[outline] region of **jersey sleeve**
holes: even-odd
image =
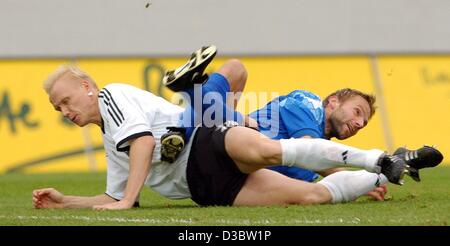
[[[281,119],[287,130],[290,137],[297,138],[302,137],[307,135],[316,138],[320,138],[321,132],[320,134],[319,125],[310,109],[306,107],[298,100],[295,98],[289,97],[280,102],[280,115]]]
[[[123,152],[129,151],[129,141],[136,138],[147,135],[153,136],[151,127],[151,123],[148,118],[153,119],[155,114],[150,111],[144,113],[137,104],[131,97],[131,95],[127,95],[117,88],[108,88],[104,87],[99,94],[99,102],[101,114],[105,124],[108,124],[109,134],[112,138],[115,144],[116,150]]]

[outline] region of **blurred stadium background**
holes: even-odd
[[[78,128],[66,122],[52,108],[42,87],[43,80],[62,63],[75,62],[92,75],[100,86],[113,82],[129,83],[170,99],[173,95],[159,84],[164,70],[183,64],[191,52],[205,44],[215,44],[219,49],[218,57],[209,68],[211,72],[228,58],[235,57],[242,59],[249,72],[249,78],[245,92],[249,95],[239,104],[240,111],[248,113],[277,95],[296,89],[310,90],[323,97],[340,88],[351,87],[375,94],[378,98],[378,112],[367,127],[355,137],[343,142],[363,148],[379,148],[393,151],[397,146],[419,147],[423,144],[434,144],[445,154],[445,164],[450,162],[450,27],[450,3],[446,0],[393,0],[346,0],[342,1],[322,0],[311,1],[299,0],[270,1],[266,0],[189,0],[134,0],[130,1],[112,0],[80,0],[76,1],[34,0],[26,1],[0,0],[0,149],[0,173],[21,172],[104,171],[106,166],[102,148],[101,131],[96,127]],[[251,103],[252,92],[259,92],[257,104]]]

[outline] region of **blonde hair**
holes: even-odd
[[[51,74],[48,77],[44,82],[43,87],[47,94],[49,94],[51,89],[56,81],[57,81],[61,78],[66,75],[70,75],[76,78],[78,78],[89,81],[96,89],[98,87],[97,86],[93,79],[85,72],[80,69],[79,67],[74,64],[65,64],[60,66]]]

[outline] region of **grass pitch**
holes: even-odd
[[[9,174],[0,176],[0,225],[144,225],[148,226],[171,225],[179,226],[228,225],[237,226],[320,225],[449,225],[450,219],[450,165],[421,171],[422,183],[416,183],[407,176],[405,186],[389,185],[388,200],[384,202],[377,202],[363,197],[352,203],[332,205],[252,207],[199,207],[189,199],[183,200],[169,200],[145,187],[141,195],[141,208],[124,211],[95,211],[88,209],[40,210],[32,208],[31,195],[33,189],[47,187],[53,187],[66,194],[91,196],[103,193],[105,188],[105,173],[31,174]]]

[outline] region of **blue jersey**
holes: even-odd
[[[309,136],[313,138],[324,138],[325,122],[324,110],[321,99],[316,95],[310,92],[301,90],[296,90],[287,95],[278,97],[270,102],[264,107],[248,115],[257,121],[261,133],[273,139],[280,139],[299,138],[305,136]],[[292,178],[300,179],[311,182],[318,178],[318,174],[312,171],[303,169],[296,167],[276,166],[269,168]]]

